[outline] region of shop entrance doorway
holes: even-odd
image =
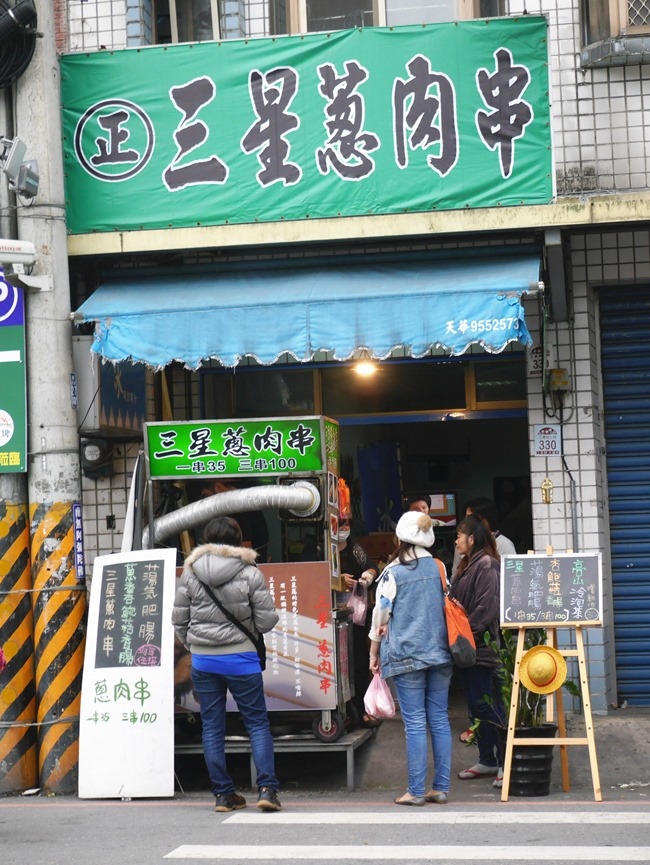
[[[526,552],[533,547],[530,493],[530,470],[525,353],[508,350],[502,354],[475,353],[465,357],[431,356],[421,360],[403,357],[372,363],[369,375],[365,357],[346,362],[319,361],[307,364],[239,365],[234,372],[215,366],[200,370],[201,414],[206,418],[277,417],[321,413],[340,423],[341,473],[351,487],[357,534],[383,533],[392,539],[392,530],[403,509],[405,499],[414,494],[453,496],[458,517],[463,515],[466,500],[480,496],[493,499],[499,512],[501,532],[512,540],[518,551]],[[276,515],[268,513],[272,561],[280,561],[286,547]],[[438,526],[439,543],[453,553],[454,526]],[[293,528],[297,549],[309,541],[309,526]]]
[[[453,556],[455,526],[465,514],[465,502],[478,496],[494,500],[499,517],[499,530],[512,540],[518,551],[526,552],[533,546],[528,443],[528,423],[526,417],[506,417],[484,420],[455,420],[412,423],[341,424],[341,472],[351,485],[358,534],[375,538],[373,554],[384,553],[387,544],[391,544],[394,524],[408,504],[408,500],[415,495],[428,495],[434,508],[436,548],[444,551],[440,558]]]

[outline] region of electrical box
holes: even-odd
[[[554,368],[549,370],[549,390],[552,392],[568,392],[571,388],[567,369],[563,368]]]
[[[88,335],[82,336],[73,336],[73,366],[77,383],[77,425],[81,433],[100,430],[99,367],[99,359],[97,354],[89,350],[94,337]]]

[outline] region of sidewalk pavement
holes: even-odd
[[[373,737],[355,752],[355,794],[347,794],[345,760],[344,753],[327,753],[326,746],[318,753],[276,755],[277,771],[285,795],[315,796],[384,794],[391,798],[404,791],[406,784],[405,738],[401,717],[382,722]],[[603,801],[621,801],[650,802],[650,709],[619,709],[606,716],[593,716],[597,762]],[[477,749],[459,742],[459,734],[467,727],[467,712],[464,696],[451,690],[450,711],[453,741],[451,802],[500,802],[501,790],[492,787],[493,778],[458,780],[458,772],[477,762]],[[594,801],[594,790],[588,746],[584,745],[568,746],[570,792],[562,790],[560,747],[554,747],[551,791],[549,797],[519,798],[518,802]],[[202,755],[177,758],[177,776],[184,792],[210,792]],[[248,756],[230,755],[228,759],[234,779],[243,791],[250,787]],[[567,736],[582,737],[586,736],[583,716],[567,714]],[[509,802],[518,801],[510,795]]]
[[[603,801],[631,800],[650,804],[650,710],[616,710],[607,716],[593,716],[593,723],[598,773]],[[383,722],[375,738],[359,756],[357,768],[357,786],[366,790],[404,790],[406,776],[404,734],[401,718]],[[458,736],[467,727],[465,704],[454,701],[450,711],[453,742],[451,789],[450,802],[500,801],[501,791],[492,787],[492,778],[465,780],[458,779],[458,772],[477,762],[477,748],[460,743]],[[567,746],[569,769],[570,792],[562,790],[560,750],[557,745],[553,752],[553,766],[550,795],[545,800],[594,801],[594,788],[588,747],[584,745]],[[582,737],[586,736],[583,716],[567,716],[567,737]],[[531,803],[543,797],[519,799]]]
[[[348,792],[345,753],[328,751],[326,745],[316,753],[284,753],[275,755],[282,798],[364,801],[370,798],[390,801],[406,789],[405,736],[400,715],[384,721],[372,737],[355,751],[355,792]],[[622,709],[593,717],[597,761],[603,802],[650,804],[650,709]],[[490,804],[500,802],[501,790],[492,787],[493,777],[460,781],[457,773],[477,761],[477,749],[459,742],[459,734],[467,727],[467,713],[464,696],[451,690],[450,711],[453,744],[451,790],[449,799],[451,804]],[[555,747],[550,795],[546,797],[516,798],[511,795],[508,801],[529,806],[594,802],[594,791],[589,753],[586,745],[568,746],[570,792],[562,790],[560,751]],[[210,796],[210,785],[202,754],[175,755],[176,799]],[[248,755],[232,755],[228,756],[229,768],[238,790],[250,791],[250,765]],[[585,737],[583,716],[567,715],[567,736]]]

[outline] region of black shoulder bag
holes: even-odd
[[[203,582],[202,586],[229,621],[245,634],[255,646],[262,671],[266,670],[266,647],[263,635],[259,634],[255,636],[228,610],[223,605],[218,599],[212,590]]]

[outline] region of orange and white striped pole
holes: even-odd
[[[13,793],[36,787],[38,780],[33,631],[29,545],[29,534],[26,503],[12,500],[27,498],[19,490],[26,485],[21,481],[10,485],[9,481],[19,478],[13,475],[13,479],[5,477],[0,485],[0,642],[9,663],[0,678],[0,793]]]
[[[84,583],[77,580],[74,552],[74,523],[72,502],[59,502],[54,504],[30,506],[32,528],[32,571],[34,590],[34,633],[40,787],[48,792],[73,793],[77,792],[79,716],[86,623],[86,588]]]

